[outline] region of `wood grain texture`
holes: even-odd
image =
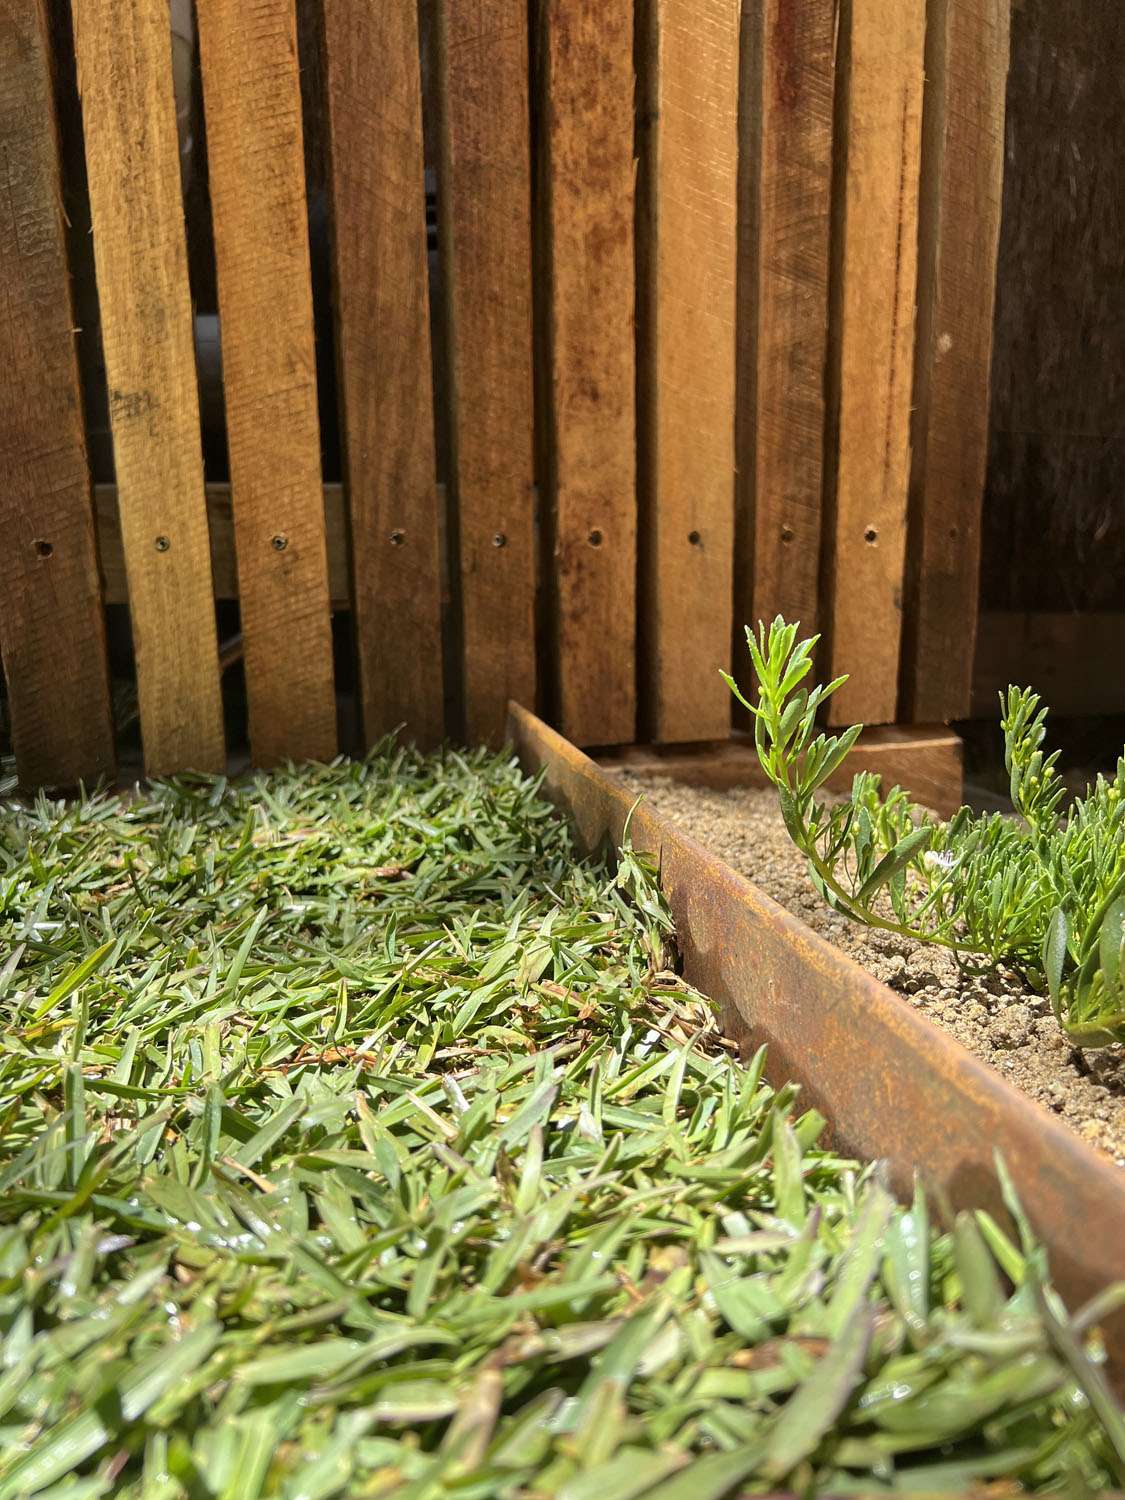
[[[897,716],[910,452],[910,420],[913,377],[925,0],[844,0],[841,33],[843,55],[837,137],[843,171],[838,187],[830,380],[838,444],[831,504],[832,527],[829,540],[830,650],[832,676],[848,672],[850,682],[830,701],[830,722],[890,723]]]
[[[294,0],[196,0],[218,285],[227,429],[238,563],[251,751],[255,764],[329,759],[336,753],[336,713],[323,499],[299,78]]]
[[[1113,611],[1125,608],[1125,513],[1121,477],[1125,470],[1125,279],[1122,268],[1125,218],[1125,7],[1118,0],[1025,0],[1012,11],[1004,186],[992,385],[991,427],[982,567],[984,609],[1062,613],[1079,610]]]
[[[833,121],[838,10],[837,0],[743,0],[743,75],[740,122],[739,348],[737,426],[736,655],[741,648],[741,626],[781,615],[802,623],[804,635],[820,629],[819,567],[821,546],[833,158]]]
[[[0,522],[5,543],[0,551],[0,635],[18,774],[23,788],[72,785],[113,772],[114,750],[103,620],[65,239],[47,16],[43,0],[0,0],[0,425]]]
[[[324,15],[338,350],[348,496],[352,524],[356,626],[364,734],[368,745],[403,723],[411,737],[427,747],[440,743],[444,732],[440,566],[425,206],[424,162],[417,9],[403,0],[381,0],[357,7],[348,0],[325,0]]]
[[[988,451],[990,374],[1004,158],[1004,113],[1008,69],[1010,0],[930,0],[927,36],[913,452],[904,626],[901,718],[906,721],[945,721],[969,715],[979,590],[981,518]]]
[[[631,0],[606,8],[601,0],[544,0],[541,16],[543,174],[545,179],[544,268],[548,283],[545,397],[552,541],[550,643],[559,725],[574,744],[631,743],[636,727],[636,409],[634,197],[634,18]]]
[[[718,671],[730,661],[733,606],[735,339],[739,49],[739,0],[645,0],[639,43],[643,93],[641,147],[639,390],[640,533],[642,722],[646,735],[661,742],[716,738],[730,730],[730,699]]]
[[[214,593],[215,600],[237,600],[240,594],[230,487],[228,483],[208,483],[206,493]],[[121,604],[129,602],[116,487],[111,485],[96,485],[94,495],[100,567],[106,604]],[[324,490],[330,597],[333,610],[346,611],[352,608],[349,548],[349,531],[343,488],[338,484],[326,484]]]
[[[439,208],[443,253],[451,403],[452,484],[460,571],[464,727],[468,740],[500,744],[505,738],[507,700],[536,701],[535,605],[536,573],[534,487],[528,59],[529,44],[527,0],[437,0],[440,157]]]
[[[166,0],[74,0],[74,23],[115,462],[128,580],[145,763],[150,775],[184,769],[219,770],[225,761],[217,649],[203,480],[191,314],[171,73],[171,44]]]

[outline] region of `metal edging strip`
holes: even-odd
[[[732,1037],[750,1047],[769,1043],[768,1076],[801,1084],[803,1101],[827,1116],[835,1147],[862,1159],[886,1161],[891,1185],[903,1198],[911,1193],[915,1171],[954,1208],[983,1208],[1006,1222],[993,1156],[1001,1153],[1037,1233],[1049,1251],[1054,1282],[1072,1309],[1125,1274],[1125,1174],[903,1000],[700,845],[640,803],[630,824],[633,846],[659,859],[663,888],[675,917],[685,978],[722,1007]],[[568,813],[584,852],[619,843],[635,799],[622,785],[530,712],[513,703],[509,713],[509,735],[525,770],[544,772],[543,793]],[[1125,1310],[1104,1325],[1114,1385],[1125,1390]]]

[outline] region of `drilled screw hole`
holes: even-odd
[[[688,540],[691,545],[697,547],[701,545],[702,538],[700,532],[697,530],[692,530],[688,535]]]
[[[45,540],[37,540],[34,545],[38,556],[43,559],[47,559],[53,555],[53,544]]]
[[[157,551],[162,553],[169,551],[171,544],[170,539],[165,535],[161,534],[156,537],[154,545]]]
[[[403,545],[405,541],[405,533],[400,529],[394,529],[390,534],[389,540],[392,546],[399,547]]]
[[[275,551],[282,552],[288,547],[288,538],[283,534],[275,534],[271,540],[271,545]]]
[[[593,529],[589,532],[588,541],[592,547],[600,547],[603,541],[603,534],[601,530],[597,529]]]
[[[870,545],[875,544],[878,538],[878,533],[876,528],[869,526],[864,533],[865,541]]]
[[[788,525],[782,525],[780,534],[782,542],[788,544],[794,540],[795,533],[792,527]]]
[[[492,539],[493,546],[497,548],[504,548],[507,544],[507,538],[505,534],[501,532],[496,532]]]

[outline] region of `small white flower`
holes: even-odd
[[[955,855],[950,852],[927,851],[923,857],[923,862],[928,868],[950,871],[956,866],[957,860]]]

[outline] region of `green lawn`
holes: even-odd
[[[1034,1486],[1123,1483],[1125,1440],[1083,1336],[1047,1289],[1042,1253],[978,1217],[939,1234],[921,1192],[909,1211],[893,1205],[877,1176],[817,1147],[824,1122],[728,1055],[706,1004],[674,978],[670,922],[648,866],[627,852],[616,870],[574,860],[565,826],[508,761],[483,755],[422,758],[387,746],[363,762],[227,783],[184,777],[131,799],[4,807],[0,835],[0,1500],[21,1496],[254,1497],[559,1495],[569,1500],[708,1500],[740,1489],[956,1488],[981,1478],[1013,1475]]]

